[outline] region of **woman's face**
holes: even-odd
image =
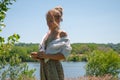
[[[49,29],[54,28],[55,24],[54,23],[55,21],[52,16],[48,16],[47,19],[47,24],[49,28]]]
[[[60,21],[59,17],[58,16],[54,16],[50,14],[48,14],[47,17],[47,24],[50,30],[52,29],[56,29],[54,28],[59,27]]]

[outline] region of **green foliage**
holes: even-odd
[[[70,55],[67,60],[68,61],[87,61],[87,59],[86,55],[88,55],[94,51],[95,50],[97,50],[102,51],[100,50],[104,51],[108,51],[113,49],[114,51],[119,52],[117,51],[112,48],[107,44],[102,44],[88,43],[75,43],[77,44],[72,44],[72,51]],[[40,44],[36,43],[32,44],[34,43],[18,43],[16,44],[15,45],[10,52],[10,54],[8,55],[18,54],[24,63],[25,62],[33,62],[38,60],[35,60],[30,57],[30,53],[34,51],[38,51],[38,45]]]
[[[75,54],[73,53],[78,54],[84,54],[88,52],[90,52],[90,47],[89,49],[88,45],[84,44],[80,43],[82,44],[76,43],[78,44],[72,44],[72,54]]]
[[[38,44],[34,44],[30,43],[30,44],[25,43],[27,44],[23,43],[17,43],[19,44],[15,44],[15,45],[10,52],[10,55],[17,54],[19,55],[22,60],[22,62],[30,62],[34,61],[32,62],[37,61],[35,60],[30,57],[30,53],[34,51],[38,51]]]
[[[120,43],[116,44],[111,44],[113,43],[109,44],[103,44],[89,43],[75,43],[71,45],[72,47],[72,54],[85,54],[93,52],[95,50],[101,49],[105,49],[108,50],[105,48],[109,48],[110,50],[110,48],[114,50],[115,51],[120,52]]]
[[[5,44],[5,40],[4,37],[0,36],[0,56],[4,54],[5,56],[5,52],[6,54],[9,50],[11,46],[11,44],[13,44],[21,37],[17,34],[13,34],[12,36],[8,37],[8,43]],[[1,0],[0,3],[0,32],[1,32],[3,27],[5,27],[5,24],[3,23],[6,16],[6,12],[7,12],[9,8],[8,7],[10,4],[11,6],[13,2],[17,0]]]
[[[3,22],[5,17],[6,17],[6,12],[7,12],[9,8],[8,7],[10,4],[11,6],[13,2],[17,0],[1,0],[0,3],[0,22]]]
[[[72,62],[81,61],[80,57],[76,55],[72,55],[74,56],[69,56],[68,61],[74,61]]]
[[[120,43],[116,44],[109,43],[108,46],[112,48],[112,49],[120,54]]]
[[[11,54],[11,51],[15,42],[19,39],[19,36],[15,35],[11,36],[10,36],[8,40],[8,43],[4,44],[6,43],[2,43],[1,47],[0,48],[1,49],[0,52],[1,50],[0,57],[0,76],[1,74],[0,79],[2,80],[6,80],[4,79],[8,77],[7,75],[9,75],[9,77],[11,80],[24,80],[22,79],[23,77],[22,78],[23,74],[25,77],[30,79],[30,80],[34,79],[35,76],[33,74],[35,71],[35,69],[29,70],[27,65],[26,63],[22,63],[21,65],[21,59],[20,55],[21,55],[19,52],[19,56],[14,50]],[[21,52],[21,50],[18,51]]]
[[[0,37],[0,80],[6,80],[4,79],[9,78],[11,80],[24,80],[20,78],[23,74],[26,78],[27,77],[33,78],[34,76],[33,74],[35,70],[34,69],[32,70],[28,70],[28,68],[27,64],[23,63],[21,65],[21,60],[19,56],[20,55],[18,55],[14,53],[11,55],[10,54],[11,49],[18,40],[19,40],[20,36],[18,34],[14,34],[10,36],[7,38],[7,41],[5,41],[5,38],[1,36]],[[13,2],[17,0],[0,0],[0,32],[2,32],[2,29],[5,27],[4,20],[6,16],[6,12],[7,12],[9,8],[8,7],[10,4],[11,6]],[[31,80],[33,79],[28,79]]]
[[[8,6],[13,4],[13,2],[17,1],[15,0],[1,0],[0,3],[0,32],[1,32],[3,27],[5,27],[4,20],[6,16],[6,12],[9,10]]]
[[[8,37],[8,44],[14,44],[15,42],[19,40],[20,36],[18,34],[14,34]]]
[[[4,58],[4,59],[8,57],[9,57],[9,51],[10,51],[12,47],[15,43],[16,42],[19,40],[20,36],[17,34],[15,34],[11,35],[9,38],[8,36],[8,40],[5,44],[5,41],[3,37],[0,41],[0,60],[3,56]],[[3,40],[2,41],[2,39],[3,39]]]
[[[67,61],[71,61],[75,62],[80,61],[87,61],[86,58],[87,60],[86,55],[80,55],[74,54],[70,56],[69,56],[67,60]]]
[[[113,75],[114,76],[118,76],[118,75],[120,72],[120,58],[118,54],[119,53],[114,52],[116,51],[110,50],[106,51],[100,50],[102,51],[98,50],[94,50],[96,51],[92,51],[94,52],[92,53],[88,56],[88,62],[86,66],[86,73],[87,75],[98,76],[103,76],[107,74]]]
[[[23,76],[33,79],[31,78],[35,78],[35,75],[32,74],[34,73],[36,69],[31,69],[30,71],[26,63],[21,64],[23,65],[23,70],[22,68],[21,74],[20,74],[18,79],[22,80],[22,79]]]
[[[30,78],[32,78],[36,77],[32,74],[35,72],[35,69],[33,69],[29,70],[27,64],[25,63],[21,63],[21,60],[18,55],[13,55],[15,56],[11,56],[9,63],[5,68],[6,69],[3,69],[1,80],[5,80],[5,79],[7,76],[8,75],[10,76],[8,78],[11,80],[23,80],[21,79],[23,75]]]

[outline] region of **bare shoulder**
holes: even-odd
[[[60,33],[60,37],[66,37],[67,35],[67,33],[66,32],[61,30]]]

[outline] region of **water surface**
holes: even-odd
[[[64,73],[65,77],[70,78],[78,77],[86,75],[85,74],[85,68],[86,62],[62,62],[63,67],[64,71]],[[34,69],[35,68],[36,69],[35,74],[36,78],[39,79],[40,77],[40,64],[35,62],[28,62],[29,69]]]

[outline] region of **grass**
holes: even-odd
[[[81,77],[73,78],[65,78],[65,80],[120,80],[120,78],[116,78],[110,75],[106,75],[101,77],[99,76],[100,77],[90,76]]]

